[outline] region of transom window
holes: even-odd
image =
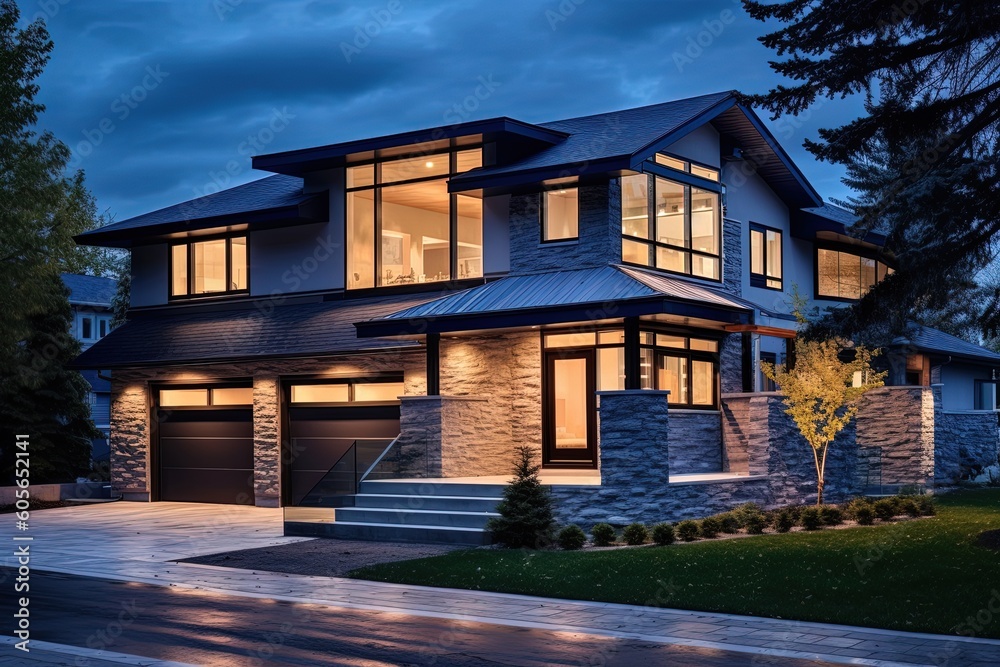
[[[349,289],[357,289],[483,277],[482,243],[482,200],[472,196],[448,193],[447,184],[449,176],[482,166],[482,148],[379,161],[347,168],[347,284]]]
[[[198,407],[252,405],[253,401],[253,387],[189,387],[183,388],[160,389],[158,398],[160,407]]]
[[[673,169],[718,182],[720,178],[720,174],[719,170],[714,168],[695,164],[685,160],[660,153],[657,153],[654,157],[654,162],[667,167]]]
[[[170,293],[171,297],[176,297],[247,292],[248,288],[248,257],[246,236],[229,237],[175,244],[170,247],[171,254],[170,263],[171,268]]]
[[[894,272],[892,268],[873,258],[863,256],[847,251],[822,248],[817,248],[817,275],[816,290],[817,298],[823,298],[843,300],[858,300],[868,292],[875,284]]]
[[[711,408],[717,406],[718,341],[713,339],[695,338],[679,333],[668,333],[643,330],[640,334],[640,353],[641,385],[643,389],[669,390],[668,404],[676,407]],[[543,337],[545,349],[595,347],[597,360],[597,390],[622,390],[625,386],[624,331],[619,329],[597,331],[547,334]]]
[[[782,235],[781,231],[753,223],[750,223],[750,247],[751,255],[750,278],[751,286],[768,288],[782,290]]]
[[[635,174],[622,177],[622,262],[641,265],[718,281],[721,270],[721,235],[718,194],[651,175]]]
[[[404,394],[403,381],[339,381],[322,383],[294,384],[290,386],[290,403],[295,404],[377,402],[398,401],[399,396]]]

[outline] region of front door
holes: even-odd
[[[545,360],[544,407],[543,411],[544,431],[543,464],[552,466],[596,467],[596,421],[595,350],[574,351],[553,351],[546,354]]]

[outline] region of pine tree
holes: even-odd
[[[503,500],[496,506],[500,517],[489,520],[487,527],[496,542],[512,548],[538,548],[552,544],[555,524],[552,496],[549,489],[541,485],[538,476],[540,466],[532,462],[533,450],[525,445],[516,449],[516,461],[513,479],[503,492]]]
[[[976,287],[962,281],[991,262],[1000,227],[1000,174],[996,168],[1000,120],[1000,4],[976,0],[923,0],[901,4],[898,0],[786,0],[770,3],[742,0],[751,17],[764,21],[777,20],[784,25],[759,40],[782,58],[770,66],[793,82],[747,100],[770,109],[775,115],[803,113],[820,98],[833,99],[858,94],[865,98],[864,114],[841,127],[819,130],[819,141],[807,140],[805,146],[820,159],[847,166],[846,184],[859,194],[844,203],[862,218],[851,230],[858,237],[871,230],[887,235],[886,249],[898,267],[895,274],[875,287],[856,305],[825,321],[830,331],[881,346],[904,331],[914,312],[932,313]],[[988,331],[1000,331],[1000,308],[983,308],[976,324]],[[1000,304],[1000,290],[989,297]]]

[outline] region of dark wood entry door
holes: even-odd
[[[543,386],[544,399],[543,406],[543,464],[553,467],[596,467],[596,389],[595,350],[574,351],[553,351],[545,354]]]

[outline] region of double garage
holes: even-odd
[[[161,385],[153,389],[152,467],[154,500],[254,505],[254,470],[253,391],[250,380],[209,385]],[[308,504],[310,495],[338,463],[367,447],[371,452],[387,444],[399,434],[399,396],[403,394],[402,377],[395,375],[364,378],[292,380],[282,383],[280,436],[282,505]]]

